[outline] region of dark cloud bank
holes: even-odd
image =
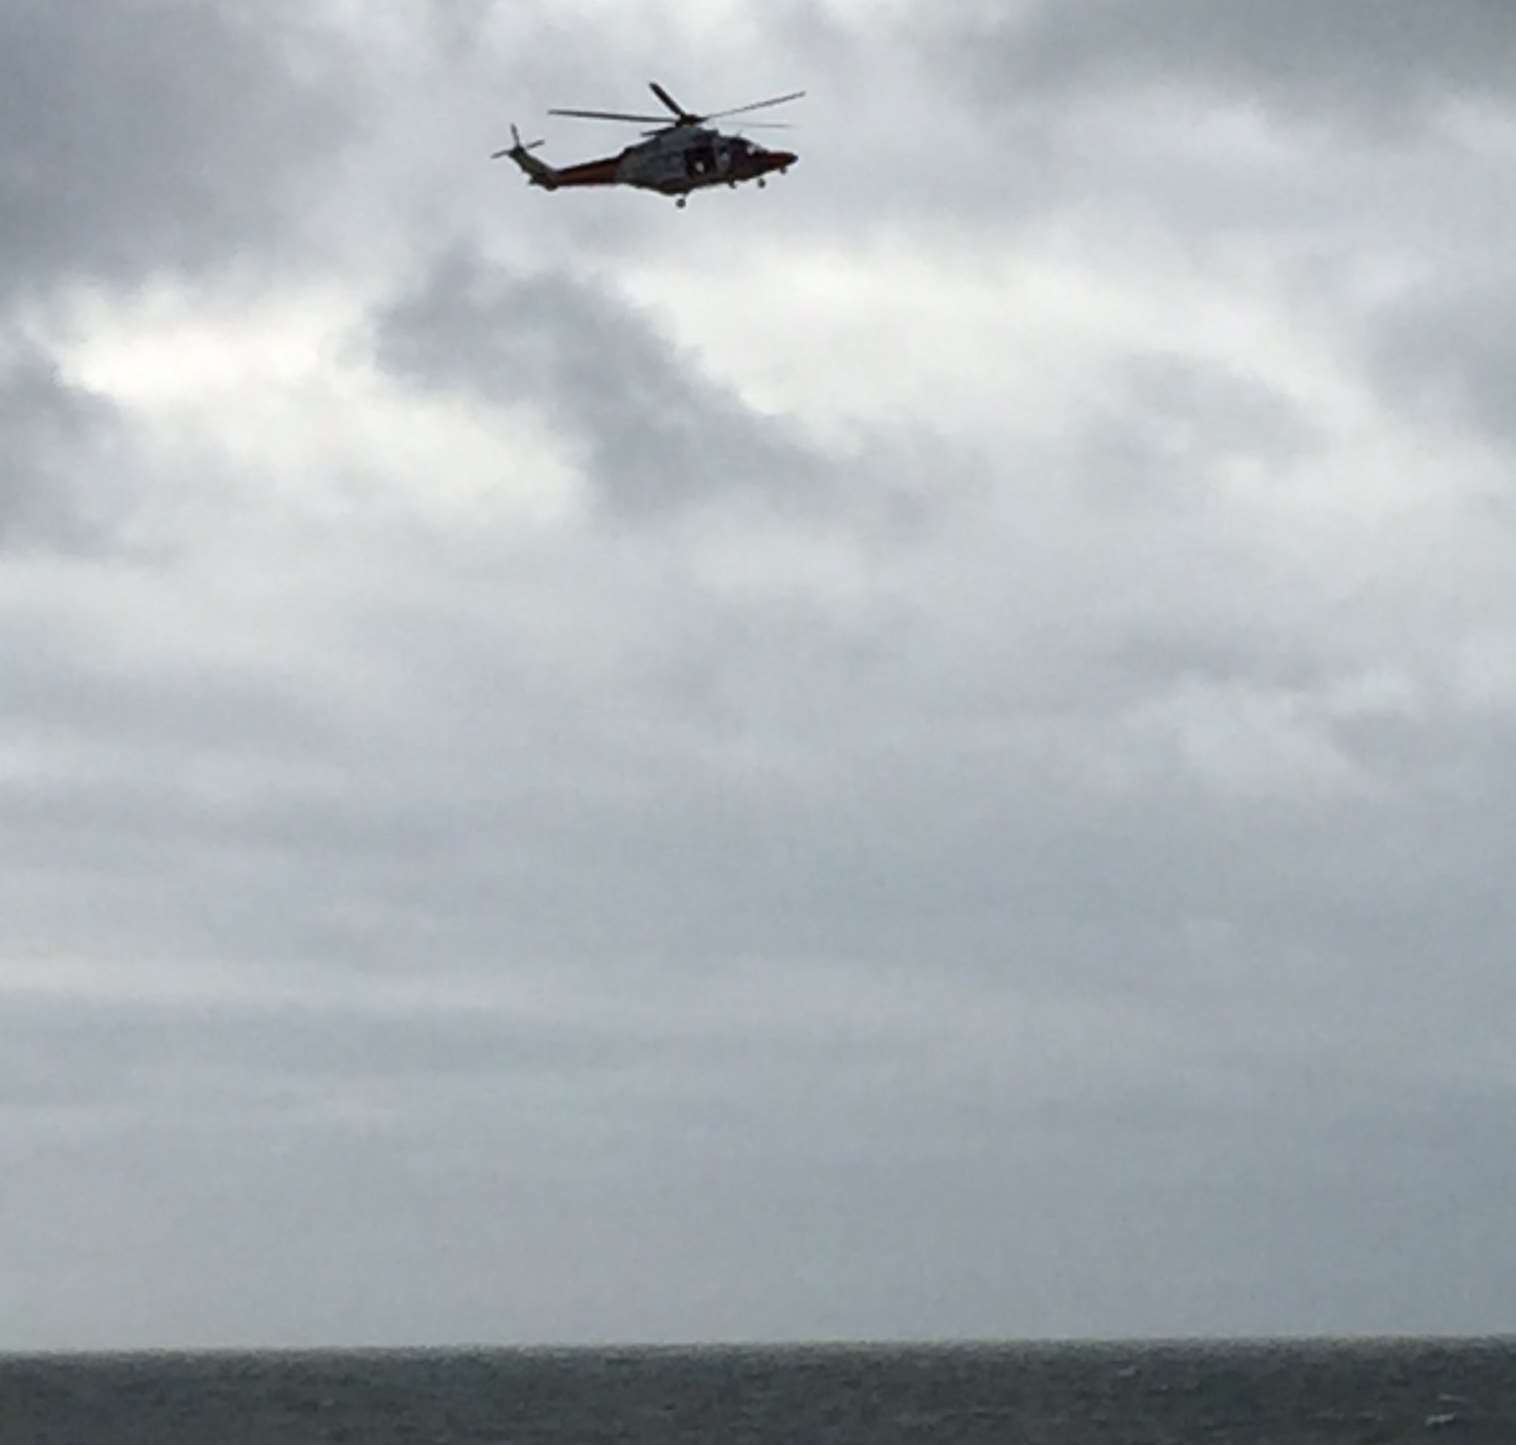
[[[0,242],[12,328],[0,360],[0,1237],[10,1242],[0,1346],[1508,1329],[1515,919],[1501,865],[1512,824],[1510,537],[1502,520],[1504,263],[1465,219],[1488,213],[1489,159],[1437,129],[1451,102],[1497,101],[1513,30],[1501,8],[1096,3],[917,23],[910,38],[841,9],[783,24],[815,35],[838,86],[875,74],[907,102],[935,88],[981,176],[1003,157],[1005,109],[1036,102],[1043,158],[1080,165],[1024,196],[980,190],[950,211],[956,256],[1038,254],[1095,285],[1103,256],[1150,268],[1180,298],[1234,291],[1276,330],[1229,362],[1192,316],[1144,345],[1094,326],[1075,339],[1080,386],[1053,427],[1007,398],[1004,419],[946,438],[927,398],[873,417],[851,450],[820,440],[805,416],[766,413],[602,267],[617,238],[593,213],[511,209],[521,198],[489,171],[488,206],[463,189],[411,231],[404,176],[336,163],[366,125],[436,122],[422,78],[437,56],[461,71],[459,104],[498,105],[483,65],[509,19],[487,5],[400,16],[391,91],[332,58],[368,55],[363,35],[275,9],[255,24],[219,5],[13,5],[0,16]],[[47,319],[82,280],[128,299],[148,281],[221,296],[251,269],[275,295],[324,265],[321,246],[345,246],[369,287],[333,355],[369,369],[365,405],[454,406],[514,455],[513,417],[545,430],[583,491],[554,521],[441,503],[462,464],[446,447],[389,493],[265,474],[230,446],[188,479],[155,458],[153,417],[87,389]],[[929,176],[870,206],[840,171],[795,233],[727,234],[735,279],[747,246],[818,246],[881,265],[858,238],[942,256],[945,190]],[[1235,158],[1258,208],[1216,225],[1184,125],[1196,96],[1253,101],[1283,156]],[[355,214],[393,216],[403,261],[375,282],[375,247],[311,242],[302,198],[333,193]],[[130,509],[198,482],[212,504],[169,553],[125,556],[119,544]],[[1118,106],[1146,86],[1185,101],[1145,114],[1154,146],[1170,146],[1172,190],[1144,195]],[[1445,223],[1363,179],[1398,146],[1398,176],[1441,170]],[[581,63],[586,77],[639,54],[631,20]],[[656,222],[639,213],[625,237],[627,273],[658,260]],[[909,103],[869,155],[907,148],[919,122]],[[1297,147],[1295,114],[1332,121],[1319,153]],[[732,290],[781,326],[792,297]],[[1444,230],[1464,265],[1415,270]],[[880,330],[880,374],[918,338]],[[808,166],[825,178],[831,129],[808,136]],[[1292,372],[1269,349],[1276,332],[1316,369]]]

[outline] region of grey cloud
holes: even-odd
[[[799,232],[872,236],[932,225],[938,215],[970,220],[985,247],[1040,246],[1053,231],[1124,249],[1170,248],[1198,268],[1236,266],[1239,287],[1269,286],[1296,273],[1315,282],[1300,305],[1335,309],[1377,259],[1438,260],[1452,250],[1448,238],[1491,234],[1487,153],[1471,137],[1493,116],[1495,149],[1515,35],[1505,9],[1478,1],[1433,9],[1412,3],[1256,6],[1188,0],[1023,5],[938,7],[865,28],[834,10],[827,25],[791,20],[796,48],[840,29],[851,64],[829,63],[807,115],[829,133],[845,126],[890,140],[839,151],[824,140],[805,159],[806,204],[784,223]]]
[[[1093,418],[1087,427],[1088,454],[1080,459],[1079,472],[1095,496],[1117,506],[1160,505],[1173,510],[1202,505],[1227,483],[1228,468],[1251,467],[1283,481],[1297,463],[1323,446],[1325,440],[1302,407],[1262,381],[1178,355],[1155,354],[1134,358],[1103,384],[1117,391],[1103,418]]]
[[[891,1061],[889,1039],[876,1040],[874,1066],[819,1032],[803,1051],[775,1050],[757,1027],[731,1037],[720,1062],[665,1045],[657,1075],[591,1064],[577,1086],[532,1081],[504,1055],[492,1073],[390,1072],[381,1090],[330,1075],[316,1091],[264,1075],[227,1094],[236,1073],[164,1063],[165,1096],[137,1097],[142,1112],[86,1120],[56,1097],[0,1114],[0,1161],[22,1168],[0,1211],[18,1254],[9,1284],[26,1309],[27,1339],[75,1345],[117,1341],[318,1344],[337,1338],[367,1342],[685,1338],[694,1319],[706,1337],[893,1334],[1087,1333],[1097,1319],[1112,1333],[1270,1331],[1331,1328],[1342,1318],[1452,1330],[1496,1321],[1511,1282],[1499,1241],[1511,1174],[1501,1097],[1451,1088],[1336,1102],[1351,1074],[1305,1069],[1275,1092],[1202,1100],[1199,1087],[1127,1094],[1115,1112],[1070,1082],[998,1075],[992,1063],[1030,1047],[1034,1032],[1009,1029],[997,1050],[955,1012],[929,1048],[930,1016]],[[764,1282],[762,1261],[782,1244],[793,1280],[781,1294]],[[178,1269],[154,1270],[169,1235]],[[1445,1288],[1448,1273],[1467,1283],[1455,1300]]]
[[[356,1084],[360,1092],[378,1082],[404,1093],[478,1077],[502,1085],[544,1077],[583,1080],[648,1061],[662,1042],[656,1036],[639,1039],[605,1020],[578,1025],[494,1011],[422,1011],[386,1015],[359,1007],[343,1009],[111,1004],[12,995],[6,1010],[7,1047],[0,1068],[0,1108],[122,1104],[147,1112],[170,1100],[221,1090],[228,1104],[260,1111],[319,1098],[324,1088]]]
[[[1090,0],[1082,4],[1040,3],[977,31],[971,25],[962,32],[964,46],[973,45],[971,70],[986,101],[1003,96],[1020,106],[1028,95],[1045,99],[1069,88],[1088,93],[1115,85],[1196,87],[1231,101],[1262,103],[1282,118],[1301,116],[1362,126],[1392,138],[1427,108],[1459,95],[1501,100],[1516,49],[1516,17],[1498,0],[1458,0],[1431,8],[1411,0],[1347,0],[1327,6],[1296,0],[1260,7],[1243,0],[1163,0],[1135,6],[1120,0]]]
[[[25,346],[7,361],[0,360],[0,551],[42,547],[74,551],[96,551],[110,542],[129,509],[133,482],[128,451],[128,430],[113,404],[65,381],[45,352]]]
[[[228,267],[287,239],[288,211],[311,172],[345,136],[350,74],[336,63],[331,40],[307,14],[283,3],[260,7],[256,16],[231,5],[170,0],[83,0],[67,5],[19,0],[0,9],[0,287],[14,299],[59,280],[101,279],[112,282],[209,265]]]
[[[376,320],[376,344],[380,365],[417,385],[457,389],[491,407],[524,401],[542,407],[557,431],[575,439],[584,449],[584,466],[598,502],[611,514],[630,518],[656,516],[711,498],[746,492],[782,505],[814,506],[825,479],[813,456],[778,418],[760,418],[723,387],[701,376],[697,358],[680,354],[652,325],[609,291],[555,270],[525,277],[493,268],[461,251],[439,261],[415,293],[399,301]]]
[[[1391,305],[1364,324],[1366,354],[1371,372],[1390,404],[1433,425],[1471,425],[1504,446],[1516,442],[1516,347],[1512,334],[1516,311],[1511,302],[1508,278],[1501,276],[1470,282],[1451,277],[1426,286]],[[1488,262],[1479,269],[1489,272]]]
[[[926,108],[934,57],[835,10],[816,25],[814,111],[875,87],[874,106],[806,130],[807,163],[761,244],[913,268],[1003,255],[1020,220],[1056,213],[1028,270],[1073,297],[1065,419],[1005,415],[945,436],[908,404],[848,452],[754,409],[624,298],[617,268],[719,238],[743,307],[744,195],[678,217],[644,197],[504,195],[466,139],[510,102],[617,104],[665,37],[573,29],[463,0],[415,10],[388,32],[403,83],[386,93],[374,167],[322,173],[368,228],[347,257],[382,293],[362,407],[440,396],[499,429],[528,406],[586,477],[594,515],[525,520],[507,500],[459,501],[444,446],[380,500],[329,483],[324,452],[294,479],[218,457],[174,553],[135,571],[44,557],[7,569],[0,619],[0,1233],[15,1245],[3,1344],[436,1342],[474,1339],[1475,1328],[1508,1323],[1513,908],[1502,867],[1516,807],[1505,548],[1453,495],[1402,513],[1316,384],[1359,398],[1356,346],[1412,316],[1356,290],[1337,305],[1283,284],[1302,257],[1348,282],[1418,257],[1490,165],[1428,152],[1369,174],[1367,76],[1386,73],[1413,96],[1485,90],[1456,26],[1503,16],[1462,6],[1413,60],[1420,12],[1136,5],[1048,7],[979,39],[980,83]],[[29,275],[121,279],[294,245],[278,207],[343,128],[286,70],[289,17],[235,53],[226,11],[141,9],[148,52],[122,64],[155,75],[186,26],[206,62],[133,120],[167,129],[205,107],[200,133],[163,139],[161,190],[42,191]],[[129,456],[134,421],[19,351],[0,393],[21,468],[0,503],[7,546],[64,546],[118,450],[127,491],[168,487]],[[1308,303],[1297,339],[1318,370],[1281,382],[1209,362],[1186,314],[1136,355],[1078,291],[1092,269],[1119,255],[1134,291],[1147,255],[1194,268],[1281,330]],[[1182,105],[1140,146],[1115,145],[1132,85],[1171,84],[1354,118],[1343,143],[1233,167],[1225,147],[1185,165]],[[1446,385],[1489,430],[1501,419],[1494,285],[1427,294],[1373,376],[1391,399]],[[11,7],[0,27],[69,42],[52,74],[99,75],[126,22]],[[997,108],[1008,76],[1038,113],[1047,185],[1027,196]],[[37,155],[77,151],[74,115],[35,119]],[[184,87],[240,83],[268,110],[219,109]],[[248,125],[258,132],[246,175],[207,171]],[[1450,417],[1408,405],[1404,431],[1433,447]],[[1128,235],[1133,199],[1163,180],[1169,200]],[[1344,62],[1289,37],[1359,35]],[[1201,244],[1219,206],[1239,253]],[[106,94],[91,125],[128,113]]]

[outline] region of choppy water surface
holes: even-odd
[[[358,1445],[636,1445],[640,1442],[762,1442],[890,1445],[906,1441],[1150,1445],[1162,1442],[1495,1442],[1516,1445],[1516,1340],[1461,1343],[900,1347],[45,1357],[0,1360],[0,1445]]]

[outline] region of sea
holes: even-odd
[[[549,1445],[695,1445],[895,1445],[899,1442],[983,1442],[987,1445],[1167,1445],[1171,1442],[1300,1442],[1516,1443],[1516,1339],[1466,1341],[1413,1341],[659,1348],[32,1356],[0,1358],[0,1445]]]

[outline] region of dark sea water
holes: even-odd
[[[393,1445],[587,1445],[596,1442],[765,1442],[891,1445],[903,1441],[1024,1442],[1142,1445],[1146,1442],[1501,1442],[1516,1445],[1516,1341],[1319,1344],[880,1347],[37,1357],[0,1359],[0,1445],[314,1445],[314,1441]]]

